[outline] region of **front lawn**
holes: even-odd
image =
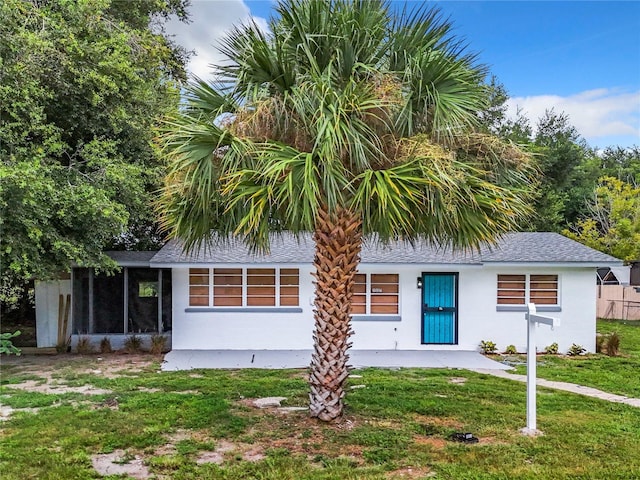
[[[600,354],[571,357],[552,355],[544,355],[538,356],[538,377],[550,380],[564,381],[600,389],[607,392],[640,398],[640,321],[598,320],[597,327],[598,333],[605,334],[616,332],[621,336],[620,356],[614,357]],[[526,366],[519,366],[514,373],[526,374]]]
[[[271,396],[287,397],[284,406],[306,406],[306,372],[300,370],[272,371],[257,370],[223,371],[158,372],[158,362],[139,357],[136,364],[126,365],[127,356],[52,357],[33,366],[29,357],[2,367],[1,402],[16,409],[1,425],[0,472],[1,479],[100,479],[92,465],[93,455],[122,451],[125,463],[138,456],[151,478],[180,479],[421,479],[627,479],[640,477],[640,409],[542,388],[538,400],[538,426],[546,435],[534,439],[518,433],[525,424],[525,384],[461,370],[390,370],[370,369],[354,372],[347,400],[347,415],[338,423],[329,425],[309,419],[307,412],[253,408],[252,398]],[[469,445],[452,442],[448,438],[453,432],[472,432],[481,442]],[[115,371],[109,365],[117,360],[123,368]],[[29,386],[29,391],[16,389],[20,384]]]

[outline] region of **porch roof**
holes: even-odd
[[[107,251],[105,254],[118,263],[118,265],[125,267],[149,267],[151,259],[159,252],[157,251]]]

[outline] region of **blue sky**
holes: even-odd
[[[511,115],[520,107],[533,122],[550,108],[567,113],[572,123],[592,146],[603,147],[610,145],[640,145],[640,2],[582,1],[559,2],[551,1],[431,1],[454,23],[455,33],[469,44],[469,50],[478,53],[480,58],[506,87],[511,97],[509,104]],[[186,25],[170,24],[169,32],[175,34],[178,42],[196,52],[189,69],[200,76],[207,77],[207,65],[221,60],[213,46],[231,25],[245,20],[250,16],[264,26],[272,11],[273,1],[225,0],[192,0],[192,24]],[[403,2],[393,2],[394,6],[402,7]]]

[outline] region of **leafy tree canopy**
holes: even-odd
[[[632,185],[640,185],[640,147],[635,146],[628,148],[613,146],[600,151],[590,147],[571,123],[568,115],[549,110],[540,118],[535,121],[536,128],[531,128],[531,121],[520,110],[514,118],[508,118],[507,110],[508,93],[503,85],[493,77],[487,86],[490,96],[490,105],[478,116],[484,130],[515,142],[533,154],[534,162],[540,173],[540,181],[534,201],[535,214],[527,228],[539,231],[561,231],[591,215],[593,193],[603,176],[616,178]]]
[[[153,128],[159,117],[176,110],[179,98],[179,83],[186,78],[184,67],[187,54],[164,34],[163,23],[173,14],[186,21],[187,0],[85,0],[81,1],[61,0],[4,0],[0,5],[0,57],[2,76],[0,87],[0,210],[2,283],[4,287],[32,277],[49,278],[74,262],[85,265],[109,266],[101,251],[106,248],[149,248],[160,240],[150,206],[151,192],[156,189],[162,174],[161,164],[151,142]]]
[[[589,204],[589,215],[577,223],[572,230],[566,230],[564,234],[586,245],[624,260],[640,260],[640,188],[612,177],[602,177]]]

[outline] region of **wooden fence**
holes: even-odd
[[[597,309],[597,318],[634,320],[640,320],[640,286],[602,285],[598,285]]]

